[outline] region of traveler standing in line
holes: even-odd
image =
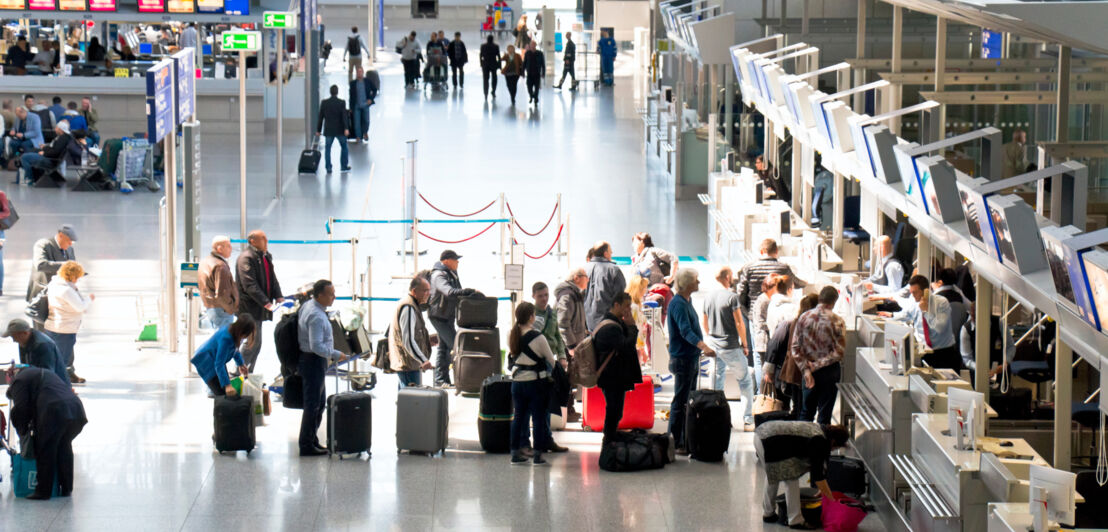
[[[304,396],[302,417],[298,443],[300,456],[317,456],[327,454],[328,450],[319,442],[318,434],[326,404],[325,375],[329,364],[344,362],[348,357],[334,348],[333,330],[325,309],[335,302],[335,289],[329,280],[319,280],[314,283],[312,289],[312,298],[302,304],[298,313],[298,340],[301,352],[298,369],[303,380]]]
[[[675,274],[679,268],[679,259],[676,255],[655,246],[650,233],[640,232],[634,235],[632,241],[632,248],[634,252],[632,263],[635,272],[648,279],[651,286],[659,283],[672,284]],[[668,270],[668,275],[664,272]]]
[[[534,283],[532,290],[532,297],[534,301],[534,314],[533,327],[543,335],[558,362],[550,367],[551,378],[548,385],[549,404],[547,430],[550,431],[549,418],[552,414],[562,415],[562,407],[568,408],[572,404],[571,389],[567,371],[568,363],[565,343],[560,333],[557,314],[554,308],[548,304],[550,298],[549,287],[541,281]],[[556,444],[551,434],[548,440],[552,446],[545,451],[558,453],[568,451],[568,448]]]
[[[350,82],[349,91],[349,101],[352,119],[351,129],[353,137],[358,139],[359,144],[368,140],[368,131],[370,123],[369,111],[377,90],[371,86],[371,82],[365,75],[363,68],[359,66],[356,70],[355,78]]]
[[[696,386],[696,382],[699,375],[699,359],[701,354],[711,357],[717,356],[715,352],[705,341],[690,296],[699,289],[699,281],[697,271],[689,268],[678,270],[675,281],[676,293],[668,306],[667,325],[669,336],[670,371],[674,377],[674,394],[670,409],[669,432],[673,435],[678,455],[688,455],[685,430],[686,410],[690,393]]]
[[[399,53],[400,53],[405,75],[405,88],[412,88],[417,85],[419,76],[419,64],[422,59],[422,47],[417,38],[416,31],[410,31],[412,32],[397,45]]]
[[[515,47],[509,44],[505,54],[501,60],[503,64],[501,70],[505,78],[510,97],[511,103],[514,107],[518,81],[523,69],[523,64],[521,59],[515,51]]]
[[[260,332],[262,322],[271,320],[273,315],[272,311],[276,304],[283,302],[282,292],[276,276],[272,257],[268,250],[268,238],[262,230],[254,230],[247,235],[248,247],[241,252],[236,261],[236,287],[238,291],[238,316],[247,315],[252,316]],[[258,333],[252,347],[242,353],[248,368],[253,373],[262,342],[262,335]]]
[[[74,261],[67,261],[59,270],[57,275],[52,278],[47,287],[47,294],[49,311],[44,325],[45,333],[54,341],[67,368],[69,379],[73,384],[83,384],[86,380],[76,375],[74,367],[74,346],[83,315],[95,298],[95,294],[83,295],[75,284],[85,273],[81,265]]]
[[[752,362],[755,373],[755,382],[762,382],[761,367],[767,347],[769,335],[767,324],[768,311],[771,298],[776,294],[777,281],[783,275],[771,274],[762,280],[761,294],[757,298],[752,305],[750,315],[748,316],[752,341]]]
[[[205,308],[201,323],[203,327],[217,330],[233,322],[238,308],[238,292],[235,286],[234,278],[228,261],[232,254],[230,238],[224,235],[218,235],[212,239],[212,251],[200,261],[198,272],[198,284],[202,303]]]
[[[480,64],[482,71],[484,95],[486,99],[489,97],[491,82],[491,92],[494,100],[497,83],[497,77],[496,73],[500,66],[500,48],[494,41],[494,36],[489,34],[485,43],[481,45],[479,54]]]
[[[841,378],[841,362],[845,349],[845,327],[843,319],[832,311],[839,296],[834,286],[824,286],[819,293],[819,306],[801,315],[796,321],[791,343],[791,358],[801,371],[803,377],[801,419],[807,421],[817,420],[819,424],[829,424],[837,395],[837,385]]]
[[[618,52],[617,44],[606,30],[601,30],[601,37],[598,41],[597,46],[597,50],[601,59],[601,81],[606,85],[611,87],[614,83],[614,62]]]
[[[528,44],[527,50],[524,55],[523,64],[526,75],[526,81],[529,98],[529,103],[533,103],[537,106],[539,102],[539,92],[541,87],[542,81],[545,77],[546,62],[543,52],[537,49],[533,41]]]
[[[816,485],[823,497],[835,499],[826,479],[827,469],[831,451],[846,446],[850,435],[843,426],[791,421],[775,421],[766,423],[756,429],[755,447],[757,456],[763,465],[766,477],[766,489],[763,500],[763,523],[777,523],[777,496],[780,483],[785,482],[786,506],[789,528],[815,530],[821,528],[806,521],[802,512],[799,480],[805,473],[809,473],[811,481]]]
[[[180,46],[182,49],[191,47],[197,49],[199,40],[195,22],[190,22],[181,33],[180,40]]]
[[[245,377],[250,373],[240,352],[242,345],[251,346],[257,341],[257,325],[250,316],[244,315],[228,325],[223,326],[203,344],[197,350],[191,361],[201,379],[205,382],[214,396],[234,396],[238,393],[231,384],[227,369],[227,363],[234,360],[239,374]]]
[[[70,384],[68,373],[65,363],[55,343],[43,332],[35,331],[27,321],[22,319],[13,319],[8,324],[5,330],[0,336],[9,337],[19,346],[19,363],[41,368],[54,373],[66,384]]]
[[[584,303],[584,290],[588,287],[589,279],[583,268],[575,268],[569,274],[566,279],[555,288],[556,304],[556,311],[558,319],[559,332],[564,341],[571,356],[573,350],[589,333],[586,323]]]
[[[793,279],[794,286],[802,288],[807,285],[795,276],[789,266],[778,261],[779,247],[774,239],[765,239],[760,246],[760,258],[743,266],[736,289],[742,305],[744,317],[748,334],[752,336],[754,332],[751,326],[753,305],[762,291],[763,280],[770,274],[787,274]],[[754,367],[756,373],[755,380],[761,381],[759,366]]]
[[[350,134],[347,122],[345,102],[338,97],[339,89],[337,85],[331,85],[330,90],[330,98],[326,99],[321,103],[317,120],[316,136],[319,137],[322,132],[326,139],[323,151],[326,171],[328,174],[332,173],[331,150],[332,143],[337,140],[340,147],[340,156],[341,172],[350,172],[347,138]]]
[[[714,388],[723,391],[725,383],[726,369],[730,366],[734,371],[745,406],[743,416],[744,430],[748,432],[753,430],[752,406],[753,402],[753,373],[747,365],[747,354],[750,348],[743,344],[746,337],[738,295],[730,289],[733,277],[732,268],[725,266],[718,271],[715,279],[721,286],[705,298],[702,319],[703,330],[708,334],[703,339],[716,353],[715,365],[716,373]]]
[[[410,281],[408,294],[398,302],[390,328],[388,344],[390,369],[398,374],[400,388],[422,385],[422,371],[431,369],[431,349],[435,343],[429,334],[422,315],[421,307],[427,304],[431,291],[431,286],[424,275],[417,275]]]
[[[460,85],[464,90],[464,66],[468,61],[468,56],[465,44],[461,39],[461,32],[455,32],[453,41],[450,41],[446,48],[447,54],[449,58],[451,69],[451,76],[453,87],[456,90]]]
[[[555,88],[561,89],[567,75],[571,78],[571,85],[569,90],[576,90],[577,84],[575,76],[575,70],[574,66],[575,62],[576,48],[575,44],[572,40],[571,32],[566,32],[565,36],[566,40],[563,50],[563,69],[562,76]]]
[[[460,256],[452,250],[445,250],[440,254],[440,259],[433,267],[430,279],[431,289],[429,318],[439,337],[434,366],[434,385],[440,387],[452,386],[450,376],[451,357],[456,335],[456,311],[459,298],[481,294],[472,288],[462,288],[457,272]]]
[[[74,460],[72,442],[88,422],[82,403],[69,384],[60,379],[50,371],[39,368],[24,368],[18,372],[10,384],[6,394],[11,401],[11,422],[23,442],[34,432],[34,450],[38,477],[45,479],[57,479],[58,492],[61,497],[70,497],[74,486]],[[47,500],[51,498],[55,481],[38,482],[33,493],[25,498],[33,500]]]
[[[362,57],[361,53],[364,49],[368,55],[370,52],[358,31],[358,27],[355,26],[351,28],[351,33],[348,37],[343,56],[344,61],[349,58],[348,69],[348,79],[353,76],[355,69],[362,66]]]
[[[528,302],[521,302],[514,311],[515,321],[508,337],[509,353],[509,366],[512,370],[512,394],[515,416],[513,417],[510,437],[511,465],[525,464],[528,460],[522,452],[523,442],[527,439],[528,421],[533,425],[534,451],[533,465],[547,465],[542,457],[543,451],[557,445],[550,439],[549,418],[549,368],[558,363],[544,335],[534,328],[535,306]]]
[[[782,401],[784,409],[789,411],[789,419],[799,419],[802,399],[801,388],[801,373],[796,364],[790,360],[789,351],[797,317],[814,308],[819,304],[817,294],[808,294],[801,299],[797,313],[780,322],[773,331],[769,341],[762,369],[763,380],[758,384],[774,386],[783,393],[776,395]]]
[[[74,245],[77,239],[75,231],[71,225],[66,224],[61,226],[53,238],[37,240],[33,248],[31,273],[26,296],[28,302],[44,290],[50,281],[66,261],[76,261]],[[42,330],[42,323],[35,323],[36,330]]]
[[[588,283],[585,293],[586,327],[590,330],[594,330],[613,303],[617,294],[624,293],[626,286],[626,280],[623,273],[615,263],[611,261],[612,251],[610,244],[604,240],[595,244],[593,248],[593,254],[586,267],[586,272]]]
[[[793,288],[791,276],[781,275],[776,278],[773,294],[770,298],[767,307],[764,323],[767,344],[770,337],[780,322],[796,316],[797,306],[793,296]],[[761,356],[763,362],[765,358],[764,349]]]
[[[605,400],[605,418],[602,444],[611,441],[617,432],[623,414],[626,392],[633,390],[635,386],[643,381],[636,349],[638,332],[631,314],[631,296],[624,292],[617,294],[602,320],[593,331],[593,346],[597,361],[597,369],[610,354],[613,358],[597,378],[597,385],[603,393]]]

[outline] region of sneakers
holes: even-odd
[[[307,449],[301,449],[299,453],[300,457],[305,457],[320,456],[328,454],[328,450],[324,448],[314,446]]]
[[[541,454],[536,454],[532,462],[534,466],[543,466],[548,465],[548,462],[543,459]]]
[[[682,447],[678,447],[677,449],[676,447],[675,454],[678,456],[689,456],[689,452],[687,448]]]
[[[776,523],[780,520],[779,519],[778,515],[775,513],[767,516],[763,516],[762,519],[764,523]]]
[[[744,432],[754,432],[756,427],[755,427],[754,423],[744,423],[744,427],[743,428]]]
[[[510,460],[510,465],[523,465],[528,463],[529,459],[522,455],[522,453],[517,454],[513,454]]]

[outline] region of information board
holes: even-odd
[[[195,50],[189,46],[171,55],[174,65],[176,80],[175,87],[176,123],[180,124],[187,121],[188,117],[194,114],[194,100],[196,75],[195,68]]]
[[[218,14],[224,12],[224,4],[223,0],[197,0],[196,3],[198,13],[209,14]]]
[[[229,15],[250,15],[250,5],[249,0],[224,0],[224,12]]]
[[[56,5],[54,0],[28,0],[28,8],[31,10],[56,10]]]
[[[11,10],[26,10],[26,4],[25,0],[0,0],[0,9]]]
[[[168,0],[167,4],[169,13],[179,13],[190,14],[195,12],[195,4],[194,0]]]
[[[175,112],[174,101],[174,66],[172,60],[166,59],[157,63],[147,71],[147,103],[148,135],[151,143],[160,142],[169,132]]]
[[[231,31],[220,34],[221,51],[239,51],[252,52],[260,50],[261,46],[261,33],[256,31]]]
[[[117,8],[116,0],[88,0],[89,11],[98,12],[114,12]]]
[[[87,6],[85,0],[58,0],[58,9],[62,11],[87,11]]]
[[[161,13],[165,11],[165,0],[138,0],[138,12],[148,13],[152,12],[157,13]]]

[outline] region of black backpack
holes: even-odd
[[[358,36],[352,36],[348,37],[348,41],[346,47],[347,51],[349,55],[360,55],[360,44]]]
[[[299,310],[284,315],[274,328],[274,339],[276,351],[281,365],[281,376],[287,377],[298,373],[298,366],[301,353],[298,338],[298,320]]]

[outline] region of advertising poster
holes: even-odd
[[[249,6],[249,0],[224,0],[224,12],[229,15],[249,15],[250,11]]]
[[[13,10],[22,10],[26,9],[26,4],[24,0],[0,0],[0,9]]]

